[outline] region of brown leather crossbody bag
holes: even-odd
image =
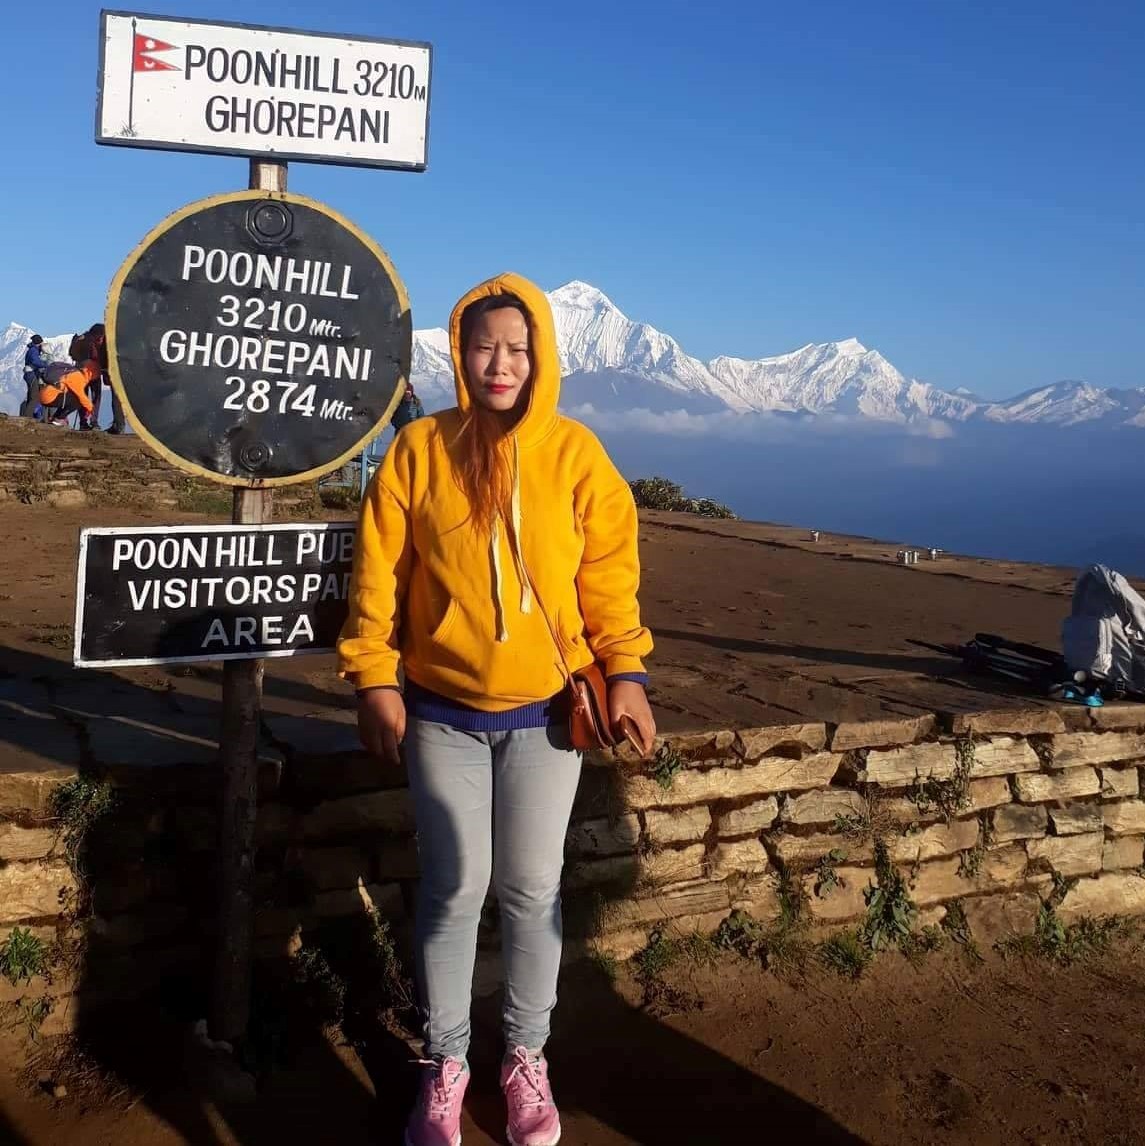
[[[607,680],[599,664],[595,661],[586,668],[569,674],[565,665],[568,682],[567,687],[569,710],[569,732],[572,746],[580,751],[610,749],[618,744],[610,725]]]

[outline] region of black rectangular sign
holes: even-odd
[[[349,522],[300,524],[190,526],[85,529],[81,531],[73,663],[78,667],[117,667],[286,656],[331,652],[347,613],[356,526]]]

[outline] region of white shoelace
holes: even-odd
[[[456,1069],[447,1078],[447,1066],[458,1061],[453,1059],[448,1059],[440,1063],[435,1060],[414,1060],[421,1066],[434,1068],[431,1085],[427,1093],[426,1113],[428,1117],[441,1119],[449,1115],[453,1093],[465,1072],[464,1066],[458,1064]]]
[[[532,1096],[522,1100],[520,1104],[540,1107],[546,1106],[548,1101],[545,1091],[545,1085],[540,1057],[531,1057],[525,1048],[516,1048],[512,1059],[514,1065],[505,1082],[506,1089],[527,1086]]]

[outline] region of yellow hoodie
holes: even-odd
[[[545,618],[547,614],[561,642],[564,661],[573,672],[599,659],[608,675],[640,673],[653,642],[640,622],[637,517],[631,491],[589,429],[557,413],[561,365],[551,310],[543,291],[519,275],[504,274],[474,287],[453,309],[449,330],[458,408],[414,421],[399,433],[373,480],[361,508],[349,616],[338,643],[339,673],[360,688],[396,685],[400,662],[408,678],[427,690],[482,711],[499,712],[554,697],[566,683],[561,661]],[[470,405],[460,341],[461,314],[475,300],[502,292],[517,295],[528,309],[533,368],[530,404],[508,443],[513,474],[512,522],[496,524],[491,537],[471,526],[468,502],[454,477],[447,451]],[[534,600],[530,579],[544,607]]]

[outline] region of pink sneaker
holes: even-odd
[[[511,1146],[556,1146],[561,1136],[559,1113],[554,1102],[548,1076],[548,1064],[542,1054],[533,1055],[525,1047],[516,1047],[503,1063],[501,1074],[501,1086],[505,1094],[508,1108],[507,1136]]]
[[[463,1099],[470,1077],[466,1064],[454,1058],[447,1058],[439,1063],[435,1061],[421,1061],[424,1071],[418,1100],[408,1122],[405,1134],[405,1146],[461,1146],[461,1119]]]

